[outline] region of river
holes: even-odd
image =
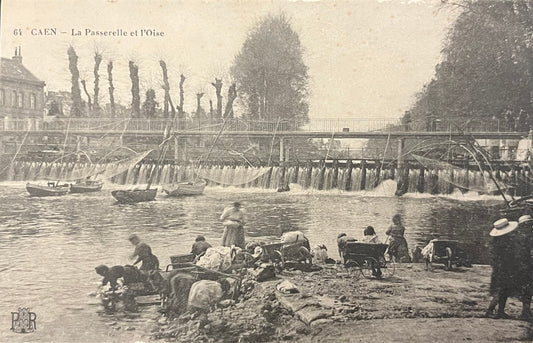
[[[459,239],[466,244],[476,263],[488,263],[488,232],[493,220],[497,219],[497,207],[503,203],[499,198],[457,193],[446,196],[412,194],[399,198],[393,196],[397,184],[389,180],[374,190],[365,192],[311,191],[296,189],[283,193],[253,188],[207,188],[203,196],[187,198],[168,198],[159,193],[156,201],[131,205],[117,204],[110,194],[113,185],[107,183],[101,192],[90,194],[75,194],[54,198],[33,198],[28,196],[23,182],[0,183],[0,250],[3,257],[0,261],[0,341],[20,342],[25,341],[148,341],[142,334],[156,313],[154,308],[143,308],[139,314],[119,318],[104,314],[97,299],[89,294],[95,290],[101,279],[94,271],[94,267],[101,264],[112,265],[132,263],[128,256],[134,251],[127,237],[134,232],[144,241],[149,243],[163,266],[170,262],[170,255],[188,253],[196,235],[203,234],[214,245],[220,241],[223,229],[217,218],[225,207],[236,201],[242,202],[247,214],[247,240],[269,241],[278,239],[284,231],[301,230],[309,237],[312,246],[322,243],[328,247],[330,256],[337,259],[336,238],[342,231],[361,239],[364,225],[373,225],[382,240],[394,214],[400,213],[404,219],[407,240],[411,248],[437,236]],[[26,334],[10,333],[11,313],[20,306],[28,307],[37,314],[37,331]],[[122,330],[112,330],[116,326],[121,326]],[[136,329],[127,332],[126,327]]]

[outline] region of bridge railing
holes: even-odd
[[[470,132],[507,132],[518,131],[515,126],[495,119],[489,120],[474,120],[462,123],[443,121],[437,121],[409,124],[403,124],[397,119],[378,118],[366,119],[342,118],[331,119],[327,118],[312,119],[308,124],[295,120],[266,121],[254,120],[245,120],[237,118],[227,120],[224,126],[225,131],[271,132],[280,131],[307,131],[328,132],[332,133],[346,131],[357,132],[384,131],[396,132],[401,131]],[[34,118],[15,119],[6,117],[0,120],[0,131],[77,131],[126,132],[163,132],[169,121],[164,119],[125,118],[57,118],[46,120]],[[173,128],[182,130],[199,131],[217,131],[222,127],[222,122],[212,123],[208,121],[198,123],[197,121],[174,119]],[[524,128],[517,128],[523,131],[529,131]]]

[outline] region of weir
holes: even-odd
[[[399,171],[397,165],[376,160],[350,160],[341,162],[337,161],[327,164],[323,161],[302,163],[290,165],[254,167],[238,165],[209,164],[196,169],[194,165],[164,164],[157,167],[155,163],[138,163],[126,171],[107,180],[115,184],[128,185],[147,184],[151,174],[156,172],[153,184],[160,185],[169,184],[194,179],[196,170],[199,176],[208,180],[208,187],[221,186],[233,186],[247,188],[277,189],[284,186],[297,184],[303,189],[354,191],[371,190],[385,181],[401,177],[403,189],[409,193],[449,194],[457,190],[463,191],[472,190],[484,193],[494,192],[495,186],[487,183],[487,177],[471,166],[467,168],[445,169],[429,169],[413,163],[404,162]],[[69,180],[73,179],[73,171],[79,172],[84,170],[95,169],[94,165],[72,162],[56,162],[16,161],[0,175],[0,181]],[[506,170],[497,167],[495,175],[502,184],[513,185],[512,191],[516,195],[523,195],[530,191],[531,172],[527,166],[515,167]]]

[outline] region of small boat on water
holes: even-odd
[[[111,192],[112,196],[120,203],[134,203],[152,201],[155,199],[157,192],[157,187],[152,189],[146,189],[124,190],[116,190]]]
[[[65,195],[69,192],[69,188],[67,184],[61,185],[57,182],[48,182],[47,186],[37,184],[27,183],[26,188],[30,195],[31,196],[39,197],[50,196],[60,196]]]
[[[181,182],[174,185],[168,188],[163,188],[163,191],[169,196],[175,196],[173,197],[182,196],[187,196],[202,195],[206,186],[207,182],[204,180],[199,180],[195,182]]]
[[[70,192],[73,193],[83,193],[100,191],[102,189],[103,183],[102,181],[96,180],[83,180],[70,185]]]

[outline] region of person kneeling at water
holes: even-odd
[[[142,261],[142,266],[141,264],[140,270],[144,271],[155,270],[159,270],[159,262],[156,256],[152,254],[152,250],[148,244],[142,242],[137,235],[134,234],[129,237],[130,242],[135,246],[134,254],[130,257],[133,259],[137,256],[137,260],[132,264],[135,265]]]
[[[230,293],[231,286],[229,281],[224,278],[217,281],[203,280],[196,282],[191,286],[188,298],[188,310],[191,312],[200,314],[200,320],[202,326],[207,323],[207,313],[221,300]]]
[[[118,279],[123,278],[123,284],[127,285],[138,282],[143,282],[145,278],[136,267],[130,265],[122,266],[118,265],[110,268],[104,265],[101,265],[95,268],[96,273],[104,277],[102,281],[102,286],[106,286],[109,282],[112,290],[116,290],[118,283]]]
[[[212,247],[206,240],[204,236],[200,235],[196,238],[194,245],[193,243],[190,253],[194,255],[196,259],[200,256],[204,254],[207,249]]]

